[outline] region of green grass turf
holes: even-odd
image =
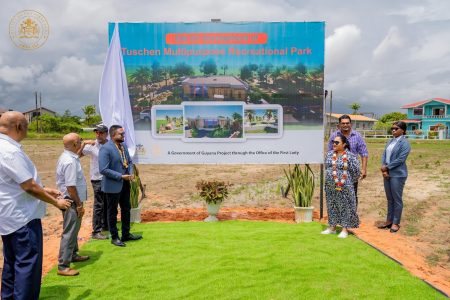
[[[86,244],[79,253],[92,256],[90,261],[74,264],[81,274],[76,277],[59,277],[54,269],[44,278],[41,293],[41,299],[441,299],[445,298],[391,260],[352,236],[344,240],[338,239],[336,235],[325,236],[320,234],[323,225],[314,223],[300,225],[270,222],[227,221],[216,223],[188,222],[139,224],[133,225],[132,233],[143,233],[144,239],[136,242],[128,242],[125,248],[114,247],[107,241],[93,241]]]

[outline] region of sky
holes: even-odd
[[[42,92],[42,105],[61,114],[68,108],[75,115],[82,115],[82,106],[98,103],[98,90],[108,44],[108,22],[185,22],[208,21],[213,18],[219,18],[224,22],[247,21],[326,21],[325,44],[325,89],[333,92],[333,112],[350,113],[348,105],[354,101],[361,105],[360,112],[372,112],[378,115],[394,111],[402,111],[400,105],[435,97],[450,99],[450,1],[440,0],[381,0],[373,1],[351,0],[282,0],[276,1],[238,0],[216,1],[209,0],[161,1],[75,0],[59,1],[1,0],[0,25],[0,107],[22,111],[35,108],[34,91]],[[35,10],[44,15],[50,26],[49,37],[42,47],[32,50],[22,50],[14,45],[9,35],[9,25],[12,17],[22,10]]]
[[[185,118],[195,118],[198,116],[205,118],[215,118],[219,116],[225,117],[229,117],[231,118],[234,113],[239,113],[242,117],[243,109],[243,105],[184,105]]]

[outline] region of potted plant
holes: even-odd
[[[304,169],[301,168],[299,164],[295,164],[292,171],[290,165],[288,171],[284,170],[286,177],[288,181],[289,187],[292,191],[294,203],[295,216],[295,220],[297,223],[304,222],[312,222],[313,208],[315,207],[311,206],[315,185],[314,173],[308,164],[305,165]]]
[[[137,165],[133,165],[134,174],[134,178],[130,183],[130,202],[131,206],[130,215],[130,222],[136,223],[140,223],[141,221],[141,211],[140,200],[144,199],[146,197],[145,192],[145,187],[143,186],[139,176],[139,172],[136,166]],[[141,199],[139,199],[139,195],[141,191],[142,195]]]
[[[209,216],[203,220],[206,222],[214,222],[218,221],[217,215],[220,208],[221,203],[227,198],[229,192],[228,188],[230,184],[220,181],[216,180],[208,181],[200,180],[202,181],[197,182],[196,187],[199,191],[199,195],[206,203]]]

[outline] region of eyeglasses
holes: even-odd
[[[333,141],[334,146],[335,145],[339,145],[340,143],[340,141]]]
[[[125,136],[125,132],[121,132],[123,133],[118,133],[119,135],[124,136]]]
[[[396,131],[400,129],[401,128],[396,127],[392,127],[391,129],[392,131]]]

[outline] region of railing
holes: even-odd
[[[450,119],[450,115],[425,115],[421,118],[426,119],[448,119],[446,118]]]

